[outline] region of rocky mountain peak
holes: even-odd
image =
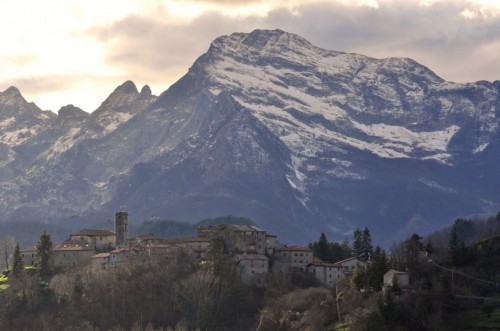
[[[9,105],[14,105],[27,104],[26,100],[24,98],[20,92],[16,87],[12,86],[11,86],[3,92],[0,92],[0,104]]]
[[[150,87],[148,85],[144,85],[142,89],[141,90],[140,94],[142,98],[148,98],[152,96],[152,92]]]
[[[90,115],[86,112],[81,109],[70,104],[62,107],[58,112],[57,121],[60,125],[65,126],[70,126],[79,125],[85,121]]]
[[[16,97],[22,96],[18,88],[14,87],[15,86],[11,86],[3,92],[3,95],[7,97],[7,96]]]
[[[128,80],[124,82],[124,83],[117,87],[113,93],[114,94],[122,93],[129,94],[135,94],[139,93],[137,88],[134,82],[130,80]]]
[[[275,58],[286,58],[293,61],[304,62],[307,60],[307,54],[312,50],[320,50],[303,38],[297,35],[280,30],[255,30],[250,33],[234,33],[228,36],[223,36],[216,39],[212,44],[207,54],[208,59],[213,61],[221,57],[231,57],[240,61],[244,61],[258,65],[264,64]],[[332,54],[341,54],[337,52],[329,52]]]
[[[106,110],[110,110],[119,111],[125,106],[129,105],[135,101],[139,97],[139,92],[134,82],[128,80],[116,88],[101,105],[96,111],[96,114]]]
[[[86,118],[90,115],[89,114],[78,107],[73,106],[75,105],[70,104],[62,107],[61,108],[58,112],[58,117],[68,119],[82,119]]]

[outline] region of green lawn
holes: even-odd
[[[11,285],[7,284],[8,278],[8,277],[2,274],[0,274],[0,291],[2,291],[6,289]]]
[[[493,312],[489,320],[486,315],[478,309],[461,312],[454,315],[450,324],[453,329],[458,331],[473,330],[500,330],[500,309],[496,308]]]

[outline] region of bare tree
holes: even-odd
[[[5,236],[0,242],[1,265],[0,264],[1,269],[4,269],[9,270],[10,268],[10,262],[12,258],[14,250],[16,245],[16,241],[14,237],[10,235]]]

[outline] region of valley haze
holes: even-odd
[[[153,95],[148,85],[138,89],[132,81],[123,82],[91,115],[71,105],[61,108],[57,115],[27,102],[15,86],[0,93],[0,221],[77,222],[83,226],[88,221],[108,218],[123,207],[138,221],[157,215],[163,218],[194,222],[209,217],[232,215],[247,217],[287,242],[306,243],[316,239],[322,231],[330,238],[339,240],[349,237],[352,229],[368,226],[378,242],[391,242],[415,232],[426,233],[450,223],[459,216],[500,211],[500,133],[500,81],[461,84],[445,81],[428,68],[409,58],[376,58],[318,48],[299,36],[279,30],[256,30],[250,33],[235,33],[215,39],[207,52],[197,59],[186,75],[159,96]]]

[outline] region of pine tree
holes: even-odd
[[[454,226],[453,224],[450,235],[449,243],[448,243],[451,260],[454,265],[458,265],[460,262],[460,242],[458,239],[458,237],[455,224]]]
[[[356,229],[354,232],[354,239],[352,247],[352,254],[355,258],[356,257],[360,256],[363,252],[362,232],[360,229]]]
[[[372,259],[372,264],[368,267],[367,271],[368,279],[370,287],[377,291],[381,290],[383,283],[383,279],[384,275],[389,269],[389,268],[386,256],[385,251],[378,246],[377,246],[373,254]]]
[[[328,260],[329,250],[329,244],[326,235],[323,233],[321,233],[319,240],[317,244],[317,252],[316,250],[317,255],[321,260],[326,261]]]
[[[342,259],[346,259],[352,256],[351,253],[351,249],[350,244],[348,240],[349,239],[344,239],[341,244],[342,250]]]
[[[17,242],[14,252],[13,259],[12,275],[16,278],[18,278],[21,276],[24,267],[22,258],[19,245]]]
[[[42,278],[47,278],[51,276],[52,272],[51,260],[53,251],[52,250],[52,243],[50,235],[44,230],[43,234],[40,237],[36,249],[37,268],[39,276]]]
[[[362,252],[364,255],[364,259],[369,259],[372,253],[373,253],[373,249],[371,235],[369,229],[365,227],[362,233]]]

